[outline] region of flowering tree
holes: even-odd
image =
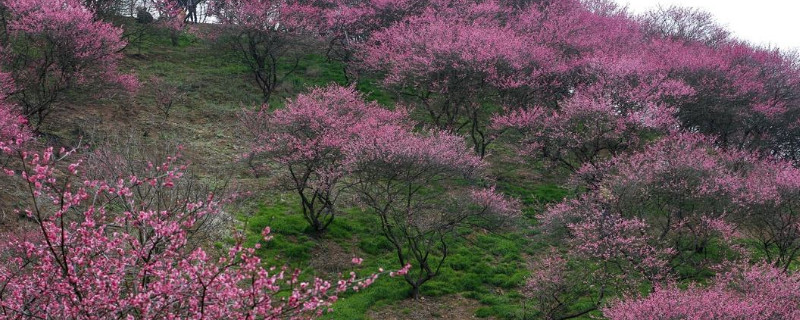
[[[360,151],[347,149],[357,140],[377,128],[387,124],[401,124],[404,120],[406,112],[386,110],[374,103],[367,103],[354,89],[333,85],[325,88],[315,88],[310,93],[299,95],[288,103],[285,108],[269,112],[266,106],[256,113],[246,113],[243,118],[247,131],[253,138],[249,157],[252,165],[259,171],[269,167],[270,163],[261,163],[262,159],[273,161],[282,167],[280,176],[284,186],[299,195],[303,214],[313,232],[319,234],[324,232],[337,213],[336,203],[346,185],[339,181],[349,172],[348,160]]]
[[[569,266],[570,262],[569,257],[558,252],[554,247],[551,250],[536,258],[531,267],[531,274],[528,278],[522,291],[526,298],[531,302],[535,317],[546,319],[565,319],[576,318],[597,310],[609,293],[601,286],[596,290],[597,279],[586,274],[585,270],[578,270]],[[584,303],[580,308],[576,308],[573,302],[579,299],[589,300],[589,303]]]
[[[712,284],[706,287],[694,285],[685,290],[672,286],[660,289],[643,298],[630,297],[617,302],[603,310],[603,315],[612,320],[635,319],[762,319],[794,319],[800,317],[800,280],[796,274],[789,275],[776,268],[765,265],[756,265],[743,268],[717,276]]]
[[[637,292],[642,285],[660,284],[674,276],[671,263],[678,252],[671,247],[669,241],[662,241],[652,235],[651,227],[646,220],[623,215],[615,210],[615,203],[608,199],[597,199],[592,195],[553,206],[540,218],[548,235],[556,239],[563,234],[567,251],[561,254],[552,253],[534,262],[532,275],[525,287],[525,291],[534,304],[534,309],[543,317],[550,319],[565,319],[577,317],[599,309],[608,298],[620,293]]]
[[[704,293],[692,290],[684,294],[676,289],[658,292],[659,288],[674,281],[692,280],[701,281],[709,275],[729,267],[729,261],[742,258],[763,258],[773,272],[789,272],[800,250],[796,201],[800,172],[789,161],[758,157],[750,153],[721,148],[711,139],[698,134],[681,133],[668,136],[646,147],[640,152],[618,156],[597,166],[586,165],[575,173],[572,182],[587,192],[579,197],[550,207],[539,217],[543,230],[554,239],[564,239],[568,250],[562,254],[549,256],[535,264],[535,273],[527,288],[539,311],[554,318],[596,309],[613,294],[632,294],[640,291],[642,284],[655,289],[653,296],[672,299],[690,299]],[[574,302],[590,299],[595,303],[588,309],[576,308]],[[565,260],[582,266],[591,265],[592,274],[572,268]],[[559,280],[547,285],[543,279]],[[550,297],[547,290],[555,290]]]
[[[31,137],[24,127],[27,122],[16,110],[6,103],[5,102],[0,107],[0,150],[4,153],[9,153],[15,149],[25,141]]]
[[[798,212],[800,208],[800,197],[800,171],[790,162],[770,159],[753,162],[752,166],[745,167],[742,184],[742,193],[739,198],[739,202],[745,207],[746,214],[742,219],[739,229],[747,238],[755,240],[757,244],[755,251],[763,255],[766,262],[770,263],[775,267],[787,272],[794,263],[800,251],[800,216]]]
[[[548,107],[560,107],[560,103],[574,94],[587,94],[607,100],[619,108],[644,106],[673,109],[683,127],[719,137],[716,142],[723,146],[759,150],[783,157],[795,157],[793,138],[797,135],[795,123],[798,112],[796,108],[799,91],[797,58],[774,49],[758,48],[729,39],[726,31],[715,23],[710,15],[696,10],[673,7],[654,11],[637,18],[629,16],[622,10],[596,1],[551,1],[521,9],[510,25],[529,42],[538,43],[557,51],[557,67],[537,79],[551,79],[550,86],[530,86],[544,95],[544,99],[528,94],[519,94],[508,107],[526,106],[525,101]]]
[[[577,290],[560,295],[564,299],[572,297],[573,301],[561,300],[564,305],[544,308],[543,312],[569,313],[578,297],[587,297],[597,302],[591,309],[600,307],[603,299],[615,294],[638,291],[643,284],[651,287],[663,284],[670,280],[701,278],[729,260],[748,254],[744,249],[731,240],[741,238],[740,226],[748,211],[742,204],[743,175],[739,168],[752,166],[757,160],[744,153],[726,151],[714,145],[712,140],[696,134],[679,134],[668,136],[636,153],[618,156],[599,166],[586,165],[575,174],[576,184],[589,191],[576,199],[568,200],[547,209],[539,218],[544,231],[556,239],[565,239],[569,259],[593,266],[591,275],[570,278],[590,282],[584,286],[578,281]],[[590,284],[593,290],[585,289]],[[574,270],[566,270],[567,275]]]
[[[588,200],[607,205],[602,207],[602,216],[589,214],[604,219],[612,212],[624,220],[642,224],[641,227],[650,230],[646,232],[652,241],[659,242],[658,246],[667,245],[678,260],[683,264],[699,267],[704,264],[687,256],[704,253],[717,237],[732,237],[734,228],[730,225],[738,220],[741,209],[737,200],[742,186],[738,168],[754,161],[745,154],[714,149],[711,140],[698,135],[680,134],[668,137],[648,147],[643,152],[614,158],[607,167],[599,170],[589,169],[579,172],[580,178],[589,177],[600,182],[593,187],[593,193]],[[584,226],[579,222],[570,226],[575,231],[594,225],[590,222]]]
[[[615,57],[641,46],[638,26],[629,19],[624,9],[618,8],[606,1],[590,1],[567,0],[563,1],[544,1],[518,9],[507,24],[517,34],[524,39],[525,43],[533,44],[531,49],[526,50],[545,59],[529,59],[530,62],[545,68],[546,72],[533,74],[522,88],[510,94],[505,105],[516,107],[524,107],[535,105],[554,107],[562,100],[569,97],[576,88],[591,82],[596,78],[586,68],[595,68],[603,58],[612,59],[609,67],[625,65],[617,61],[626,61]],[[635,50],[639,55],[646,50]]]
[[[729,32],[723,27],[718,24],[710,13],[698,9],[682,7],[671,6],[669,7],[659,7],[656,9],[645,13],[639,18],[646,34],[653,36],[659,36],[668,37],[679,41],[696,42],[700,42],[711,46],[723,43],[729,40]]]
[[[544,158],[575,172],[585,165],[596,166],[604,160],[623,151],[637,148],[642,143],[642,134],[663,133],[677,127],[671,110],[648,104],[633,108],[623,108],[602,97],[596,98],[580,94],[564,102],[559,110],[555,111],[542,107],[537,107],[514,111],[493,117],[492,128],[499,132],[511,129],[519,139],[518,149],[521,154],[531,156],[535,159]]]
[[[236,200],[238,194],[230,181],[218,182],[200,178],[189,169],[181,154],[184,148],[180,145],[168,143],[149,143],[138,134],[130,133],[125,135],[121,134],[105,134],[102,138],[86,139],[94,142],[91,149],[81,154],[82,166],[92,169],[85,172],[85,178],[91,180],[116,181],[134,176],[138,177],[147,176],[152,172],[154,164],[169,163],[182,171],[181,179],[176,179],[169,188],[144,183],[131,186],[131,199],[118,197],[105,197],[106,205],[127,210],[181,212],[186,213],[183,218],[175,217],[178,219],[191,218],[195,220],[193,226],[187,229],[187,242],[184,250],[210,245],[222,238],[229,237],[231,228],[234,227],[234,217],[221,210],[215,214],[198,215],[199,212],[211,209],[221,201]],[[132,207],[130,203],[136,203],[139,207]]]
[[[726,30],[717,25],[709,14],[691,9],[672,7],[648,13],[639,19],[647,41],[666,44],[671,48],[671,58],[663,59],[663,64],[672,79],[679,80],[692,89],[693,93],[670,101],[678,111],[677,115],[684,127],[718,137],[717,143],[725,147],[753,149],[787,158],[796,158],[796,149],[791,141],[797,134],[794,124],[798,113],[796,106],[800,93],[800,72],[795,55],[769,48],[759,48],[728,38]]]
[[[783,123],[785,116],[794,117],[797,113],[796,108],[799,90],[800,68],[779,51],[753,48],[743,43],[728,43],[715,49],[705,48],[693,50],[698,57],[706,62],[692,69],[675,71],[698,93],[687,99],[680,100],[680,111],[677,115],[685,127],[718,137],[718,144],[728,147],[771,151],[779,149],[777,140],[789,133],[791,128],[787,123]],[[792,150],[789,154],[781,156],[791,156]]]
[[[179,36],[183,31],[186,24],[186,15],[187,17],[185,1],[177,0],[152,0],[152,7],[157,14],[158,18],[156,25],[169,33],[170,39],[173,46],[179,46]]]
[[[159,211],[149,206],[145,198],[134,196],[138,186],[170,189],[181,179],[182,171],[171,161],[149,167],[148,174],[109,180],[92,180],[83,176],[81,162],[60,166],[50,148],[40,153],[22,152],[23,167],[18,177],[28,185],[31,207],[23,213],[31,220],[31,227],[3,234],[0,270],[0,313],[4,317],[107,319],[112,318],[143,319],[178,318],[215,319],[222,318],[279,319],[319,315],[336,300],[336,294],[352,286],[362,286],[371,283],[377,275],[359,281],[353,275],[334,284],[320,279],[302,283],[298,271],[263,267],[253,248],[243,248],[241,238],[220,258],[212,258],[201,248],[190,249],[186,246],[188,233],[202,217],[220,213],[220,203],[212,196]],[[112,198],[126,204],[123,208],[112,204]],[[269,240],[270,229],[263,230],[264,240]]]
[[[31,135],[27,127],[27,121],[20,113],[17,106],[8,102],[2,94],[0,94],[0,153],[10,154],[17,149],[26,141],[31,140]],[[0,73],[0,83],[4,83],[2,79],[6,79],[7,86],[11,86],[10,81],[7,74]]]
[[[650,40],[641,32],[640,26],[622,9],[603,1],[586,2],[569,0],[538,3],[520,8],[512,8],[498,2],[443,1],[432,3],[433,8],[412,15],[383,29],[373,32],[363,46],[362,65],[369,70],[377,70],[386,75],[385,84],[420,106],[437,126],[455,133],[468,133],[476,150],[481,156],[494,136],[486,131],[486,121],[502,106],[514,110],[540,107],[558,109],[572,98],[597,100],[596,105],[605,104],[624,114],[639,112],[666,114],[672,112],[668,103],[695,92],[672,73],[686,55],[675,56],[680,47],[668,41]]]
[[[209,3],[214,14],[220,22],[229,26],[230,42],[235,51],[241,54],[242,59],[249,67],[258,86],[262,91],[264,102],[268,101],[273,92],[286,76],[295,70],[300,57],[296,53],[298,46],[308,39],[316,36],[324,23],[324,16],[320,8],[298,1],[246,0],[216,0]],[[291,65],[285,71],[278,68],[283,62]]]
[[[33,136],[27,124],[27,119],[21,115],[18,106],[6,100],[8,92],[13,91],[13,81],[9,74],[0,72],[0,160],[0,166],[7,175],[13,175],[14,171],[8,167],[9,163],[13,163],[16,154],[26,146],[24,145],[32,140]],[[6,225],[8,221],[4,219],[0,224]],[[13,185],[4,179],[3,184]]]
[[[419,106],[436,126],[454,133],[467,133],[477,153],[483,156],[491,138],[487,133],[485,126],[491,111],[491,104],[497,102],[495,98],[499,89],[513,89],[523,84],[523,78],[532,77],[549,64],[551,51],[540,47],[530,48],[523,39],[502,23],[500,18],[510,13],[493,1],[476,4],[465,1],[450,1],[448,6],[429,8],[417,15],[373,33],[364,45],[361,58],[365,67],[370,70],[376,70],[386,74],[385,83]],[[523,66],[531,69],[522,71]]]
[[[415,270],[405,275],[405,279],[412,287],[412,297],[418,298],[421,285],[438,274],[448,254],[448,243],[453,231],[469,222],[489,221],[494,223],[507,221],[519,214],[519,205],[497,193],[493,188],[478,188],[464,186],[464,178],[469,182],[481,178],[481,171],[485,165],[478,157],[471,153],[462,138],[442,132],[413,133],[402,127],[383,127],[350,147],[358,151],[353,168],[356,194],[359,201],[379,217],[383,234],[393,245],[401,266],[414,261]]]
[[[357,68],[358,52],[361,48],[361,44],[368,40],[372,34],[412,16],[417,15],[427,8],[439,7],[440,1],[416,0],[379,0],[377,1],[331,1],[331,7],[324,10],[326,27],[322,33],[328,42],[328,47],[326,53],[327,57],[344,63],[344,74],[348,81],[353,82],[357,76]]]
[[[10,95],[22,106],[24,115],[33,121],[38,127],[52,110],[51,105],[57,101],[63,92],[72,88],[89,86],[105,88],[111,85],[121,85],[127,92],[136,89],[137,85],[135,78],[118,72],[118,62],[122,56],[120,52],[126,44],[120,38],[122,30],[102,21],[95,19],[94,14],[77,0],[64,0],[57,3],[41,0],[4,0],[0,4],[8,14],[2,25],[4,36],[0,41],[4,49],[0,61],[6,71],[10,73],[18,89]]]

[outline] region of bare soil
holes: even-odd
[[[459,295],[449,295],[440,297],[423,297],[418,300],[407,299],[388,306],[383,307],[378,310],[370,311],[367,315],[368,319],[383,320],[411,320],[434,319],[479,319],[473,314],[482,305],[477,301],[463,297]],[[484,319],[494,319],[493,317],[489,317]]]

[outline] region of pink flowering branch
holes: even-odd
[[[188,234],[202,217],[220,214],[221,206],[211,197],[170,211],[140,210],[132,194],[137,185],[148,185],[154,188],[171,189],[182,177],[182,167],[175,165],[175,157],[162,164],[149,164],[149,174],[111,181],[86,179],[80,174],[82,165],[79,161],[62,168],[50,148],[42,152],[23,152],[24,168],[17,177],[24,180],[30,193],[31,208],[24,212],[32,222],[30,227],[3,234],[5,241],[0,253],[7,258],[0,265],[0,311],[4,317],[46,317],[95,319],[132,317],[140,319],[181,318],[213,319],[230,317],[276,319],[317,316],[329,309],[337,294],[349,289],[357,290],[372,283],[378,274],[362,279],[355,278],[355,274],[334,284],[317,278],[309,282],[301,280],[299,271],[288,272],[285,268],[264,268],[254,249],[242,247],[242,237],[220,257],[211,257],[202,248],[188,249]],[[129,204],[121,210],[106,199],[125,199]],[[270,230],[264,229],[264,241],[269,240]]]
[[[763,264],[741,268],[717,276],[711,285],[704,287],[694,284],[687,289],[681,289],[677,286],[673,285],[658,289],[647,297],[627,297],[604,309],[602,314],[607,318],[616,320],[629,319],[675,319],[679,318],[726,319],[736,318],[749,319],[794,319],[800,317],[798,310],[800,282],[797,275],[788,275],[775,268]]]

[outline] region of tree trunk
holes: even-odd
[[[412,288],[411,293],[411,295],[414,300],[419,300],[420,296],[420,285],[415,284],[411,284]]]

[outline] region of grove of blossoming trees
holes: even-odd
[[[126,45],[120,38],[122,30],[106,22],[97,20],[92,12],[77,1],[10,0],[0,3],[3,10],[2,28],[3,34],[0,44],[3,48],[0,65],[4,72],[8,72],[14,80],[15,87],[13,91],[4,93],[10,96],[22,106],[23,114],[38,127],[52,111],[52,107],[68,90],[79,87],[106,88],[115,85],[120,86],[126,92],[135,91],[138,83],[134,76],[120,73],[118,63],[122,56],[120,52]]]
[[[800,59],[795,53],[755,46],[733,37],[707,13],[689,8],[665,7],[637,16],[610,0],[315,0],[208,0],[206,4],[217,25],[185,26],[185,4],[171,0],[148,1],[174,45],[166,50],[148,42],[144,53],[129,54],[122,32],[133,24],[114,17],[113,1],[41,0],[0,0],[0,150],[2,167],[0,249],[0,319],[306,319],[335,311],[351,294],[409,297],[422,304],[427,294],[461,293],[490,304],[517,305],[497,318],[550,319],[799,319],[800,189]],[[85,121],[81,107],[100,95],[112,95],[146,111],[102,109],[121,116]],[[360,290],[374,283],[387,260],[398,270],[398,287]],[[499,264],[528,271],[522,276],[504,282],[487,269]],[[362,264],[379,271],[363,278],[341,273]],[[124,140],[104,136],[108,127],[133,128]],[[182,74],[168,68],[183,59],[201,63]],[[255,99],[233,84],[244,77],[255,84]],[[154,148],[176,135],[188,147]],[[235,193],[214,185],[215,178],[245,189]],[[481,250],[480,241],[517,244]],[[164,113],[156,126],[145,114],[154,109]],[[556,197],[542,197],[542,189],[563,191]],[[233,113],[261,99],[261,107]],[[226,64],[209,72],[206,61]],[[291,231],[263,228],[273,222]],[[475,280],[465,269],[490,279]],[[150,88],[138,91],[140,77]],[[75,139],[49,140],[61,134]],[[241,101],[219,101],[238,95]]]
[[[412,132],[413,125],[403,110],[389,111],[366,101],[351,88],[331,86],[314,89],[308,94],[301,94],[284,108],[270,113],[264,107],[258,114],[245,114],[245,123],[254,136],[251,157],[268,158],[280,165],[285,187],[299,195],[303,216],[315,233],[319,234],[326,230],[336,216],[340,198],[348,198],[369,208],[380,217],[381,232],[394,247],[400,267],[412,263],[419,270],[405,275],[405,279],[412,287],[412,296],[419,297],[419,287],[438,273],[448,255],[448,235],[471,219],[496,220],[503,221],[518,215],[519,209],[515,203],[496,193],[493,188],[479,188],[485,176],[482,172],[486,164],[472,153],[461,137],[436,130]],[[472,188],[457,187],[459,183],[477,186]]]

